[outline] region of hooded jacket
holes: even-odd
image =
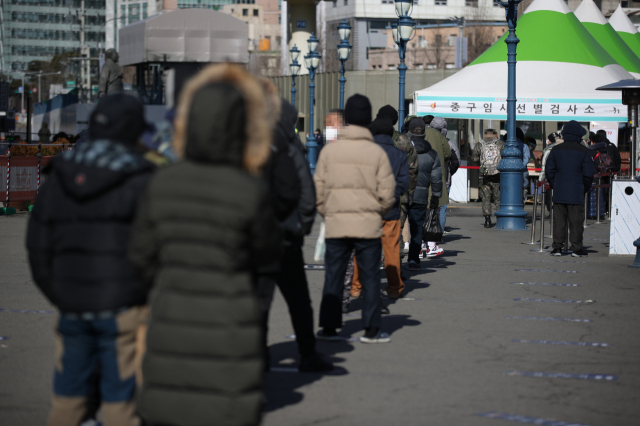
[[[146,304],[148,289],[136,276],[127,258],[126,249],[138,200],[153,170],[154,166],[126,145],[105,140],[85,144],[72,151],[67,151],[55,158],[44,172],[50,176],[40,190],[29,223],[26,242],[32,274],[37,285],[47,298],[63,312],[73,313],[105,311]]]
[[[211,65],[193,78],[183,90],[176,120],[175,151],[185,159],[159,171],[149,183],[133,231],[129,251],[131,260],[139,273],[154,290],[143,365],[143,384],[139,392],[138,410],[146,423],[161,425],[258,425],[262,404],[263,356],[261,314],[254,291],[257,268],[277,262],[281,248],[278,225],[267,185],[261,176],[261,169],[270,156],[271,132],[264,93],[257,81],[237,65]]]
[[[584,201],[584,195],[591,187],[593,181],[593,177],[596,172],[593,160],[588,149],[575,140],[566,140],[561,144],[557,144],[551,149],[545,165],[545,174],[550,186],[553,190],[553,203],[579,205],[583,205]]]
[[[337,142],[325,146],[317,164],[314,179],[316,187],[318,212],[325,218],[326,228],[325,238],[350,238],[373,239],[382,237],[382,219],[391,209],[395,202],[395,178],[386,152],[373,141],[373,136],[367,128],[350,124],[342,129]]]
[[[425,140],[423,135],[414,135],[409,133],[418,155],[418,164],[419,166],[417,184],[414,196],[413,202],[417,204],[429,205],[431,196],[441,197],[443,190],[443,169],[438,155],[429,142]]]
[[[375,141],[386,153],[390,162],[396,182],[395,193],[394,193],[396,201],[391,211],[384,216],[383,220],[387,221],[400,220],[400,202],[402,195],[407,192],[409,185],[409,165],[407,155],[401,150],[395,147],[391,136],[384,134],[379,134],[373,137]]]

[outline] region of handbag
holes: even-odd
[[[314,261],[319,262],[324,262],[325,258],[326,247],[325,238],[325,224],[323,220],[320,227],[320,233],[316,244],[314,256]]]
[[[430,241],[435,242],[441,241],[443,233],[439,218],[440,217],[439,213],[440,209],[439,208],[435,209],[428,209],[427,216],[423,226],[423,231],[422,238],[425,243]]]

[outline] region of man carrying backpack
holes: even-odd
[[[484,134],[484,140],[480,140],[475,146],[472,155],[472,160],[480,162],[480,169],[479,190],[482,201],[482,213],[485,218],[484,228],[489,228],[492,226],[491,219],[491,197],[493,196],[497,211],[499,209],[500,201],[500,172],[497,170],[501,160],[501,153],[504,148],[504,141],[498,139],[498,135],[496,131],[492,129],[487,129]]]

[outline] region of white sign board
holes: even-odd
[[[627,112],[619,99],[575,99],[531,98],[518,98],[516,104],[517,121],[567,121],[572,120],[587,121],[623,122],[627,120]],[[431,115],[452,118],[465,118],[507,120],[507,102],[506,97],[459,97],[416,95],[416,110],[418,116]]]
[[[590,131],[595,133],[599,130],[605,130],[607,133],[607,139],[612,143],[617,146],[618,144],[618,128],[617,123],[605,122],[590,122]]]

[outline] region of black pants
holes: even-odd
[[[562,204],[555,203],[553,206],[553,249],[562,249],[565,243],[567,227],[567,219],[569,223],[571,250],[575,252],[583,249],[583,235],[584,209],[584,205]]]
[[[370,239],[343,238],[339,239],[326,239],[325,267],[326,269],[323,296],[320,309],[320,327],[327,328],[342,328],[342,299],[345,275],[352,250],[355,250],[355,255],[358,266],[360,280],[362,285],[362,297],[364,301],[362,312],[363,327],[367,329],[372,327],[379,328],[381,323],[380,274],[379,268],[382,248],[380,238]]]
[[[285,247],[281,263],[282,267],[278,273],[260,275],[258,279],[258,295],[263,315],[264,329],[264,344],[267,348],[267,336],[269,311],[273,298],[276,284],[278,286],[287,304],[295,333],[300,355],[305,358],[315,354],[315,338],[313,326],[313,314],[306,275],[304,269],[304,261],[301,247],[297,246]]]

